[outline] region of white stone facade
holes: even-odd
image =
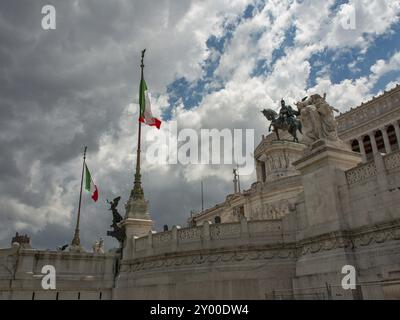
[[[400,86],[398,85],[393,89],[380,96],[375,98],[368,102],[337,117],[339,123],[338,132],[342,140],[347,142],[352,147],[353,151],[360,152],[364,162],[373,158],[373,154],[380,153],[389,153],[399,149],[400,133],[399,120],[400,122]]]
[[[11,249],[0,249],[0,299],[47,300],[110,300],[112,297],[112,290],[115,284],[115,274],[117,266],[116,254],[110,253],[101,254],[93,253],[81,253],[65,251],[44,251],[32,249],[26,249],[15,244]],[[43,290],[42,285],[43,274],[41,268],[46,265],[54,266],[56,273],[56,290]]]
[[[189,219],[191,227],[183,228],[176,227],[164,232],[152,232],[150,216],[140,219],[134,215],[125,217],[127,239],[124,248],[122,261],[114,254],[59,252],[42,251],[14,247],[0,250],[0,298],[5,299],[31,298],[65,299],[305,299],[400,299],[400,154],[397,124],[400,117],[400,86],[391,91],[338,117],[340,138],[349,145],[348,149],[317,141],[312,149],[305,152],[305,145],[284,141],[275,141],[272,135],[264,137],[255,151],[257,181],[247,190],[229,195],[225,202]],[[57,290],[45,291],[40,288],[41,268],[45,264],[54,264],[58,271]],[[357,273],[356,290],[344,290],[341,285],[344,265],[353,265]],[[354,141],[364,141],[366,136],[375,138],[369,147],[364,143],[365,152],[358,152]],[[386,130],[387,136],[375,133],[382,128]],[[221,218],[221,223],[215,223],[215,217]]]
[[[301,173],[302,186],[306,187],[288,214],[279,219],[269,220],[249,220],[242,218],[240,222],[211,224],[207,221],[197,227],[177,229],[133,239],[131,255],[122,261],[121,270],[114,292],[114,298],[157,298],[190,299],[213,298],[248,299],[297,298],[369,299],[400,298],[400,188],[400,152],[381,156],[366,164],[354,165],[361,161],[360,156],[353,152],[322,146],[318,151],[294,163]],[[354,265],[357,271],[357,290],[343,290],[340,285],[342,277],[341,270],[344,265]],[[376,170],[366,169],[373,166]]]
[[[250,189],[238,194],[229,195],[225,201],[190,218],[189,225],[202,224],[205,220],[214,222],[216,216],[221,217],[222,222],[229,222],[238,220],[236,213],[242,207],[242,214],[249,219],[270,219],[279,218],[288,213],[288,209],[293,203],[302,190],[300,179],[294,177],[300,173],[291,164],[301,156],[304,145],[285,141],[278,143],[274,133],[267,136],[263,136],[261,141],[254,151],[257,181]],[[338,136],[355,152],[360,153],[364,163],[373,159],[374,154],[382,153],[386,154],[399,150],[400,140],[400,88],[398,84],[394,89],[338,116]],[[289,133],[281,133],[281,139],[291,140]],[[284,180],[275,183],[279,178]],[[277,194],[278,198],[273,196]]]

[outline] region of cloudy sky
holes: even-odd
[[[177,122],[179,128],[255,129],[255,145],[267,131],[267,123],[260,113],[261,108],[269,107],[276,108],[282,96],[291,103],[310,93],[327,92],[327,101],[343,112],[400,83],[400,4],[399,0],[315,1],[175,0],[146,1],[120,0],[45,0],[1,0],[0,8],[0,247],[8,246],[12,235],[17,231],[30,234],[34,247],[52,248],[71,241],[76,217],[83,146],[88,145],[87,163],[100,190],[99,202],[93,203],[88,194],[84,193],[81,224],[81,241],[87,249],[100,237],[107,238],[107,250],[117,244],[105,235],[112,220],[106,200],[121,195],[120,213],[124,213],[123,205],[126,201],[133,183],[136,142],[140,51],[147,47],[145,75],[150,90],[154,114],[163,120],[162,130],[144,126],[144,152],[151,143],[157,143],[161,134],[168,134],[169,123]],[[150,202],[150,211],[158,230],[165,224],[185,225],[190,211],[200,209],[200,180],[204,181],[206,207],[221,202],[232,189],[232,165],[156,165],[147,162],[144,156],[142,172],[145,195]],[[56,30],[42,30],[42,6],[52,4],[56,10]],[[243,186],[248,187],[255,178],[254,174],[241,176]]]

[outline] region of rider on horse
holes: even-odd
[[[296,116],[297,115],[295,110],[289,105],[286,105],[286,104],[283,98],[281,101],[281,108],[279,112],[279,116],[278,120],[282,125],[285,124],[289,125],[293,124],[293,121]]]
[[[297,116],[301,115],[299,111],[295,110],[290,106],[285,104],[285,102],[282,98],[281,103],[281,108],[278,115],[273,109],[266,109],[262,110],[262,112],[266,118],[270,121],[269,131],[271,131],[271,127],[273,127],[276,134],[278,140],[280,140],[278,129],[288,131],[293,138],[293,142],[298,142],[297,133],[298,130],[302,134],[302,125],[300,121]]]

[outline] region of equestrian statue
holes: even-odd
[[[276,135],[278,140],[280,140],[278,129],[288,131],[293,138],[293,142],[299,142],[297,135],[298,130],[302,135],[302,125],[300,120],[296,118],[300,115],[299,111],[293,109],[290,105],[286,105],[285,101],[282,98],[281,102],[281,106],[279,114],[272,109],[266,109],[262,110],[263,115],[271,122],[269,127],[269,131],[271,131],[271,126]]]

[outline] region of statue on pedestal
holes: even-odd
[[[274,110],[270,109],[266,109],[262,110],[263,115],[271,122],[269,127],[269,131],[271,131],[271,127],[273,127],[273,130],[276,134],[278,140],[280,140],[278,129],[285,130],[289,132],[293,138],[293,142],[298,142],[297,131],[302,132],[302,127],[301,122],[296,118],[301,114],[296,110],[294,110],[290,105],[286,105],[285,101],[282,98],[281,103],[281,107],[278,115]]]
[[[337,133],[337,122],[334,116],[334,111],[338,112],[338,110],[329,105],[325,100],[326,94],[322,96],[318,94],[315,94],[308,97],[303,98],[301,102],[296,103],[300,116],[300,120],[304,129],[303,138],[303,143],[310,145],[316,141],[321,140],[333,142],[340,142]]]
[[[105,253],[104,250],[104,241],[101,237],[100,240],[95,242],[95,243],[92,247],[94,253],[104,254]]]
[[[21,247],[26,248],[31,248],[30,242],[30,238],[29,236],[25,234],[23,235],[16,232],[15,236],[12,238],[11,243],[12,244],[18,243]]]

